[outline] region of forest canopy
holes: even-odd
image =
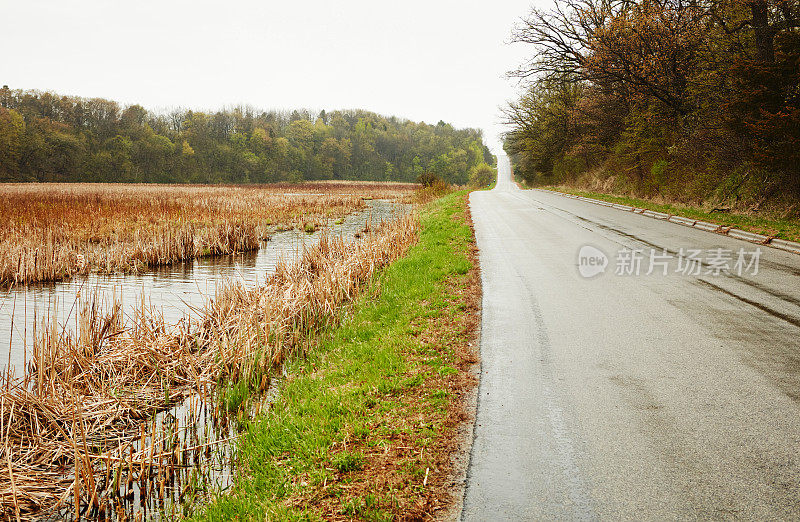
[[[470,169],[495,161],[477,129],[456,129],[441,120],[436,126],[358,110],[313,113],[307,110],[283,111],[259,111],[247,106],[209,113],[180,109],[164,114],[151,113],[137,104],[125,107],[106,99],[66,96],[32,90],[12,90],[5,86],[0,91],[0,181],[212,183],[257,183],[332,179],[347,180],[416,181],[422,173],[432,174],[450,183],[467,184]]]
[[[764,200],[768,198],[800,199],[800,6],[797,0],[556,0],[550,9],[534,9],[514,33],[514,40],[531,46],[531,59],[510,75],[524,79],[527,86],[522,98],[505,108],[511,128],[504,145],[514,160],[516,174],[532,184],[592,184],[615,190],[678,199]]]

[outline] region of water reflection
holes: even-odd
[[[256,251],[233,255],[204,258],[159,268],[138,275],[91,275],[57,283],[32,285],[0,291],[0,353],[8,352],[0,357],[0,367],[5,368],[9,366],[19,375],[31,350],[35,326],[47,317],[56,317],[60,328],[66,336],[75,329],[80,300],[95,296],[109,306],[115,298],[121,301],[126,320],[131,320],[132,309],[143,297],[147,305],[161,312],[168,323],[175,323],[201,309],[223,281],[239,280],[251,287],[263,282],[280,260],[289,261],[295,259],[305,246],[318,240],[322,233],[308,234],[295,230],[276,233]],[[389,201],[373,200],[367,202],[367,210],[348,215],[341,223],[329,222],[322,232],[351,238],[369,223],[376,224],[382,221],[388,221],[407,210],[409,206]]]

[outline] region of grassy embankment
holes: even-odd
[[[786,218],[770,213],[766,215],[747,214],[728,211],[713,211],[711,207],[706,208],[675,203],[666,203],[656,202],[645,199],[575,189],[564,186],[549,186],[540,188],[562,192],[642,208],[722,225],[729,226],[752,232],[794,241],[800,241],[800,218]]]
[[[449,504],[451,457],[458,444],[457,428],[466,417],[462,398],[476,382],[469,370],[478,358],[474,339],[480,291],[473,236],[466,213],[466,194],[457,192],[428,204],[422,212],[419,242],[407,254],[382,271],[354,304],[344,310],[340,326],[325,333],[318,347],[306,357],[291,363],[279,398],[266,413],[251,421],[240,444],[240,475],[231,491],[219,496],[196,515],[197,519],[351,519],[426,518]]]

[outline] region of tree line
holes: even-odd
[[[649,196],[656,195],[685,200],[715,199],[750,201],[800,198],[800,5],[799,0],[555,0],[551,9],[534,9],[515,30],[512,40],[532,46],[532,58],[510,74],[524,80],[525,90],[520,99],[508,105],[505,111],[510,130],[504,145],[514,162],[516,174],[533,184],[594,184]]]
[[[124,107],[113,101],[96,98],[90,99],[32,90],[12,90],[5,86],[0,91],[0,181],[212,183],[261,183],[326,179],[357,180],[415,181],[425,173],[455,184],[466,184],[471,171],[495,160],[483,142],[480,129],[457,129],[441,120],[436,126],[358,110],[313,113],[307,110],[283,111],[259,111],[249,107],[237,107],[210,113],[180,109],[159,115],[136,105]]]

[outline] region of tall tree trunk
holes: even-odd
[[[770,26],[768,17],[769,13],[768,5],[766,0],[756,0],[749,3],[751,9],[752,19],[752,24],[755,36],[755,42],[759,60],[766,63],[773,63],[775,58],[774,53],[774,39],[775,33],[774,28]]]

